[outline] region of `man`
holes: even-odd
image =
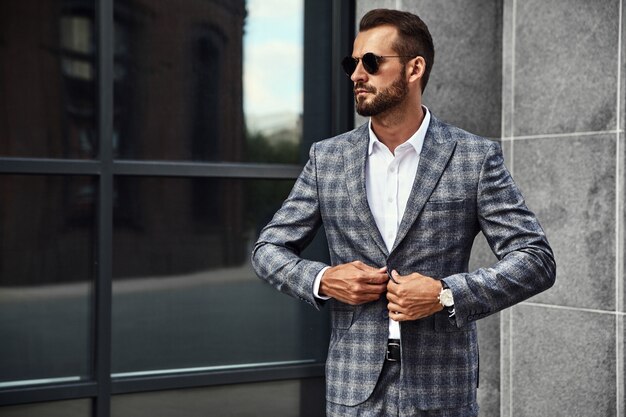
[[[352,131],[312,145],[309,159],[288,198],[261,234],[251,257],[257,274],[278,289],[318,308],[326,303],[331,309],[332,331],[326,369],[328,416],[429,416],[468,417],[477,415],[478,351],[475,321],[519,302],[554,285],[556,264],[543,231],[504,166],[500,145],[439,121],[420,101],[433,64],[434,50],[428,27],[416,16],[407,12],[379,9],[367,13],[361,21],[352,54],[341,63],[353,81],[357,112],[371,118],[368,123]],[[481,230],[499,261],[491,267],[468,272],[469,255],[475,237]],[[324,224],[332,266],[300,258],[299,254]]]

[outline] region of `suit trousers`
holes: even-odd
[[[372,395],[363,403],[356,406],[348,406],[327,402],[327,417],[478,417],[478,404],[473,404],[460,408],[433,410],[420,410],[411,404],[410,398],[402,398],[400,375],[401,366],[399,362],[385,361],[381,374]]]

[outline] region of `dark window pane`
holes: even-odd
[[[191,417],[222,416],[250,417],[269,416],[292,417],[317,417],[325,415],[324,382],[322,377],[302,380],[291,380],[262,383],[233,385],[194,389],[112,396],[111,417],[163,417],[180,416]]]
[[[162,0],[150,2],[149,9],[129,0],[117,0],[115,4],[115,75],[114,146],[118,158],[213,161],[298,163],[302,125],[303,0],[203,2],[188,0]]]
[[[91,400],[87,399],[79,400],[61,401],[21,405],[0,407],[0,416],[5,417],[87,417],[91,416]]]
[[[15,385],[18,381],[36,383],[52,378],[61,381],[80,379],[90,374],[91,301],[94,264],[94,208],[95,178],[76,176],[20,176],[0,175],[0,341],[0,387]]]
[[[95,124],[96,93],[95,82],[94,0],[63,1],[23,0],[23,1],[0,1],[0,156],[91,158],[95,156],[97,147]]]
[[[303,303],[279,293],[255,277],[249,262],[252,245],[260,231],[283,201],[292,185],[291,181],[203,179],[119,178],[117,182],[114,239],[113,335],[112,362],[113,373],[293,361],[316,362],[325,359],[328,331],[324,315]]]

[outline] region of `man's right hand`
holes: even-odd
[[[377,268],[367,265],[359,261],[354,261],[349,263],[339,265],[332,267],[325,271],[321,279],[319,291],[320,295],[328,296],[345,303],[352,305],[357,305],[378,300],[387,289],[388,276],[386,272],[388,267]]]

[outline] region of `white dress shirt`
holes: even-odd
[[[426,132],[430,122],[430,113],[427,108],[423,107],[425,114],[424,118],[418,130],[405,142],[396,148],[394,154],[378,139],[372,129],[370,119],[369,128],[369,140],[368,155],[365,168],[366,190],[368,203],[373,216],[388,251],[392,249],[400,223],[402,219],[414,181]],[[389,339],[400,339],[400,333],[399,322],[389,319]],[[314,289],[314,296],[323,299],[329,299],[319,295],[319,287],[322,275],[329,268],[324,268],[316,278]],[[371,265],[379,268],[385,265]]]

